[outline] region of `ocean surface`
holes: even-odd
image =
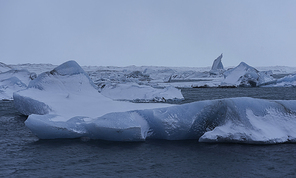
[[[17,112],[14,108],[13,101],[0,101],[0,177],[296,177],[296,144],[258,145],[217,143],[200,143],[196,140],[175,141],[157,140],[148,140],[144,142],[114,142],[98,140],[74,139],[40,140],[36,137],[25,127],[24,122],[26,117]],[[190,89],[181,89],[185,100],[181,103],[195,102],[193,101],[216,99],[234,97],[249,97],[278,100],[296,100],[296,88],[194,88]]]

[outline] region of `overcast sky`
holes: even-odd
[[[211,66],[214,59],[222,53],[224,56],[222,60],[224,66],[236,66],[242,61],[252,66],[296,66],[296,0],[202,0],[86,0],[12,0],[0,0],[0,62],[8,64],[31,63],[43,63],[60,64],[69,60],[76,60],[80,65],[115,66],[141,65],[164,66],[177,66],[198,67]]]

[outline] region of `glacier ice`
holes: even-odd
[[[172,140],[199,139],[200,142],[231,142],[261,144],[269,144],[289,142],[296,142],[296,130],[294,129],[296,125],[296,101],[271,101],[259,99],[247,98],[232,98],[226,99],[202,101],[186,104],[162,108],[109,113],[100,117],[93,117],[95,118],[77,116],[70,119],[65,119],[58,115],[30,115],[25,123],[27,127],[31,129],[34,134],[43,139],[88,137],[94,139],[102,139],[116,141],[142,141],[146,139],[163,139]]]
[[[168,106],[168,104],[152,104],[146,103],[140,104],[125,102],[114,101],[111,99],[106,97],[99,93],[97,87],[79,65],[74,61],[68,61],[48,72],[41,73],[38,77],[30,82],[27,89],[13,93],[15,107],[18,111],[26,115],[37,114],[46,114],[57,113],[71,117],[76,116],[99,116],[111,112],[117,112],[137,109],[141,109]]]
[[[215,74],[216,75],[220,74],[224,72],[224,68],[221,60],[222,60],[223,55],[222,53],[219,57],[214,60],[212,67],[210,71],[211,74]]]
[[[258,86],[262,83],[263,83],[274,80],[273,79],[273,76],[272,78],[271,73],[267,72],[264,71],[260,72],[256,69],[250,66],[243,62],[241,62],[238,66],[232,69],[228,70],[223,73],[224,77],[224,79],[221,83],[222,86],[227,86],[231,85],[236,86],[250,87],[254,87]]]
[[[126,100],[130,101],[147,102],[155,101],[156,102],[165,102],[169,100],[183,100],[184,98],[181,92],[181,90],[171,86],[167,87],[163,89],[154,88],[150,86],[145,85],[141,85],[134,83],[125,83],[123,84],[106,84],[101,90],[101,94],[109,98],[116,100]]]
[[[223,56],[223,54],[221,54],[218,58],[214,60],[211,70],[224,70],[223,64],[222,64],[221,60]]]

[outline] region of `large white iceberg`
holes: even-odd
[[[52,127],[43,128],[39,122],[31,121],[37,118],[44,118],[39,121],[44,123],[48,120],[66,125],[75,119],[88,121],[92,118],[100,117],[108,113],[121,112],[139,109],[148,109],[171,106],[167,104],[143,103],[135,103],[114,101],[111,99],[106,97],[99,93],[96,87],[81,67],[74,61],[69,61],[57,67],[51,71],[40,74],[37,78],[30,82],[27,89],[13,93],[15,108],[24,115],[29,115],[26,124],[32,131],[34,133],[41,138],[51,138],[42,136],[33,130],[37,129],[46,135],[51,135],[46,131]],[[102,132],[103,127],[107,131],[103,132],[108,139],[108,130],[112,129],[116,124],[109,121],[106,122],[101,122],[99,132]],[[135,125],[129,124],[123,120],[117,120],[117,125],[123,130],[124,122],[130,132],[133,128],[139,130]],[[62,132],[58,127],[56,133]],[[63,134],[58,138],[64,138]],[[69,137],[74,137],[71,133]],[[75,124],[79,122],[75,120]]]
[[[130,101],[147,102],[152,102],[150,101],[159,102],[165,102],[171,100],[183,100],[184,98],[181,92],[181,90],[171,86],[161,89],[145,85],[141,85],[134,83],[126,83],[124,84],[110,84],[104,85],[104,86],[101,91],[101,94],[112,99],[117,100],[126,100]]]
[[[222,53],[219,57],[214,60],[212,67],[210,71],[211,74],[215,74],[216,75],[220,74],[224,72],[224,68],[221,60],[222,60],[223,55]]]
[[[296,142],[296,106],[296,101],[271,101],[259,99],[247,98],[233,98],[227,99],[203,101],[164,108],[111,113],[95,118],[77,116],[67,120],[57,115],[31,115],[24,124],[31,129],[34,134],[43,139],[66,138],[74,138],[87,137],[93,139],[101,139],[117,141],[142,141],[146,139],[163,139],[172,140],[199,139],[200,142],[231,142],[261,144],[269,144],[289,142]]]
[[[225,72],[224,73],[224,79],[221,83],[222,86],[237,86],[250,87],[254,87],[258,86],[263,83],[274,80],[273,79],[273,76],[272,78],[271,73],[263,71],[260,72],[256,69],[250,66],[243,62],[241,62],[238,66]]]

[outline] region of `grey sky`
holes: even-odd
[[[277,65],[296,66],[295,54],[296,40],[296,0],[281,1],[277,0],[205,0],[201,1],[197,0],[109,0],[25,0],[0,0],[0,61],[8,64],[29,63],[46,63],[59,64],[71,59],[76,60],[80,65],[125,66],[131,65],[176,66],[183,66],[194,67],[211,66],[214,59],[223,53],[225,57],[221,60],[225,66],[236,66],[242,61],[252,66],[273,66]]]

